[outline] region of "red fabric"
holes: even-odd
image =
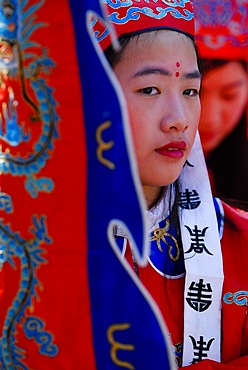
[[[200,50],[200,54],[203,58],[226,59],[240,59],[247,60],[248,56],[248,4],[237,0],[193,0],[195,19],[195,37]]]
[[[241,291],[248,291],[248,276],[247,272],[248,260],[248,214],[223,204],[226,219],[225,224],[223,237],[221,242],[224,268],[224,276],[223,297],[228,293],[235,293]],[[247,324],[247,306],[243,305],[238,305],[234,303],[228,304],[222,300],[222,363],[220,364],[210,360],[205,360],[202,362],[191,366],[195,369],[208,370],[231,370],[240,367],[246,369],[248,368],[248,346],[244,329]],[[176,346],[183,342],[183,314],[184,278],[174,280],[165,278],[160,275],[149,265],[141,270],[139,267],[139,277],[153,297],[157,303],[163,315],[170,334],[173,345]],[[131,254],[130,250],[127,250],[127,258],[132,266]],[[240,359],[241,355],[245,356]]]
[[[33,235],[30,228],[32,224],[31,215],[45,215],[48,232],[52,240],[50,244],[42,243],[47,263],[41,265],[36,271],[41,286],[37,288],[39,299],[33,298],[33,302],[26,310],[20,323],[16,325],[14,336],[17,345],[26,351],[22,362],[28,369],[47,370],[95,369],[92,342],[86,256],[86,222],[85,211],[86,183],[85,178],[86,166],[80,83],[72,22],[68,1],[54,0],[46,2],[36,13],[36,22],[42,22],[43,26],[33,33],[32,40],[41,45],[56,65],[48,75],[39,70],[38,79],[45,79],[45,83],[54,90],[53,95],[56,102],[56,111],[58,115],[59,138],[55,139],[53,148],[49,150],[51,157],[41,171],[37,174],[37,178],[45,177],[53,180],[55,186],[52,192],[39,192],[37,198],[32,198],[27,192],[24,185],[25,176],[13,176],[9,174],[1,174],[1,191],[12,196],[14,211],[8,215],[3,209],[0,215],[3,225],[8,225],[12,233],[18,233],[24,240],[32,241]],[[0,274],[0,332],[3,328],[4,318],[19,288],[21,272],[19,258],[15,257],[16,269],[5,262]],[[25,320],[32,315],[41,318],[46,329],[53,337],[53,343],[58,346],[58,354],[54,357],[43,356],[39,352],[39,347],[34,340],[26,338],[23,327]],[[19,104],[18,111],[22,120],[31,133],[31,140],[20,147],[13,148],[2,141],[4,151],[7,147],[13,154],[21,151],[22,155],[31,151],[43,124],[42,120],[35,123],[30,122],[29,115],[32,108],[14,91]],[[37,104],[30,80],[26,77],[25,83],[29,94]],[[20,86],[20,79],[18,80],[12,86]],[[26,51],[22,50],[24,56]]]
[[[118,37],[122,35],[134,33],[140,33],[145,30],[150,29],[150,30],[162,28],[177,29],[187,34],[194,35],[194,17],[190,20],[184,18],[188,18],[188,12],[192,12],[192,5],[190,2],[186,2],[183,6],[181,5],[176,6],[175,4],[169,5],[161,0],[153,1],[148,2],[144,0],[135,0],[130,2],[131,5],[121,4],[118,8],[115,3],[113,6],[106,4],[106,12],[119,20],[123,20],[120,22],[115,22],[113,18],[111,18],[111,22],[115,29],[116,35]],[[101,37],[106,30],[105,25],[98,20],[97,24],[94,27],[95,31],[100,33],[96,37]],[[111,43],[110,36],[103,38],[100,43],[103,50],[105,50]],[[149,16],[145,13],[151,13],[155,16]],[[181,16],[177,16],[180,12]],[[166,16],[163,15],[167,12]]]
[[[226,364],[220,363],[210,360],[205,360],[197,364],[191,365],[192,369],[193,370],[232,370],[243,369],[243,370],[247,369],[248,363],[248,356],[243,356],[245,357],[238,358],[238,359]]]

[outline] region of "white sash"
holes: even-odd
[[[221,331],[221,299],[223,280],[223,272],[222,257],[216,216],[205,162],[198,133],[195,142],[187,162],[180,176],[181,191],[180,209],[183,210],[179,214],[183,244],[186,270],[185,291],[184,296],[185,300],[184,315],[184,334],[183,367],[207,358],[220,361]]]

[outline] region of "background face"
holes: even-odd
[[[247,74],[241,63],[237,61],[231,61],[226,64],[217,68],[210,70],[204,77],[202,83],[202,110],[199,128],[200,135],[204,152],[206,155],[210,153],[234,130],[243,114],[247,104],[248,89],[247,84]]]

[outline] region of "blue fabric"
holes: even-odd
[[[183,252],[181,241],[177,234],[177,229],[175,225],[172,227],[170,224],[170,217],[169,217],[159,223],[159,231],[157,229],[150,234],[151,242],[151,252],[149,258],[150,262],[157,272],[162,275],[169,278],[177,278],[182,277],[185,273],[184,257]],[[155,234],[159,232],[160,238],[157,238]]]
[[[110,244],[107,231],[112,220],[120,220],[137,246],[136,260],[146,258],[147,251],[145,247],[143,216],[135,185],[130,163],[130,158],[127,148],[122,112],[118,96],[93,46],[85,25],[85,14],[90,9],[101,15],[101,11],[98,1],[70,0],[74,23],[79,67],[81,76],[88,162],[87,166],[87,221],[88,259],[89,281],[92,317],[93,336],[97,369],[111,370],[122,367],[140,369],[170,369],[165,338],[166,333],[162,322],[158,322],[157,316],[150,304],[150,300],[145,297],[141,291],[135,275],[131,277],[124,265],[125,261],[119,259],[119,250]],[[108,145],[108,149],[98,152],[101,146],[96,140],[96,136],[100,129],[101,140]]]
[[[215,212],[216,212],[218,228],[220,239],[220,240],[222,239],[224,224],[224,211],[222,206],[221,205],[221,201],[219,199],[214,197],[213,199],[214,203]]]

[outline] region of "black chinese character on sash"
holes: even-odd
[[[191,240],[192,242],[189,250],[184,253],[189,253],[192,251],[199,254],[203,253],[203,251],[204,251],[210,255],[214,255],[213,254],[209,252],[204,243],[204,239],[206,231],[209,228],[207,227],[206,227],[202,230],[198,229],[197,225],[194,225],[194,229],[193,230],[189,227],[185,225],[191,236]]]
[[[189,210],[194,209],[195,209],[199,206],[201,202],[198,194],[196,190],[190,191],[188,190],[190,189],[186,189],[185,192],[180,192],[180,196],[179,201],[178,203],[181,208]]]
[[[214,340],[214,338],[210,339],[207,344],[206,340],[205,342],[203,336],[200,336],[200,338],[197,342],[194,337],[190,336],[189,336],[192,342],[193,346],[194,352],[193,351],[194,357],[192,363],[193,364],[201,361],[208,357],[208,353],[206,352],[209,352],[211,345]]]
[[[190,167],[194,167],[193,163],[192,165],[187,159],[184,165],[185,167],[186,165]]]
[[[194,282],[191,283],[187,294],[186,300],[190,307],[194,309],[195,311],[202,312],[206,311],[208,309],[212,302],[212,289],[210,283],[205,284],[203,283],[203,279],[200,279],[198,283]]]

